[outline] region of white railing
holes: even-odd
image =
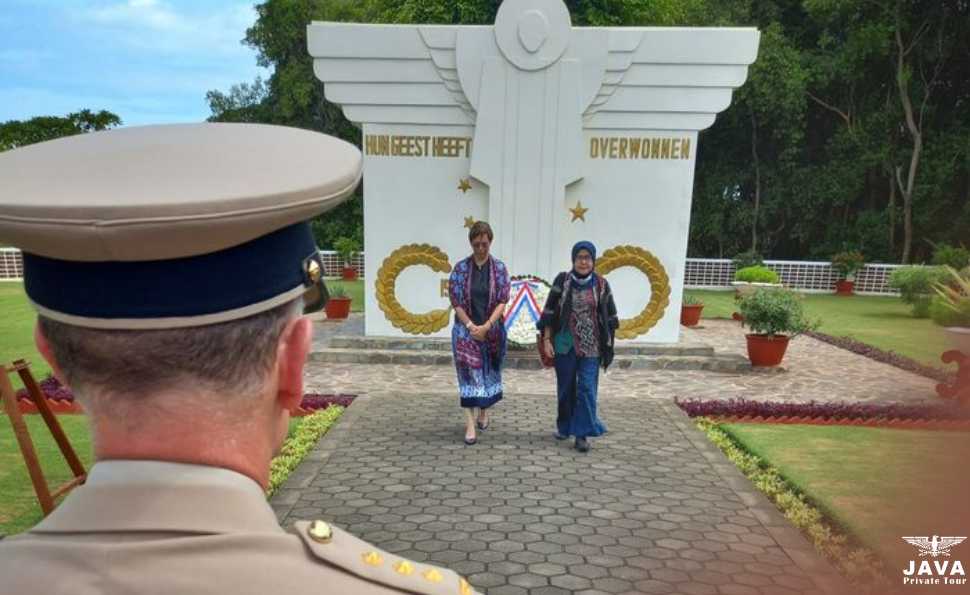
[[[832,292],[838,277],[830,263],[823,261],[790,261],[766,260],[765,265],[778,272],[786,286],[805,292]],[[720,259],[687,258],[684,286],[695,289],[730,289],[735,270],[732,260]],[[883,295],[899,295],[888,286],[888,279],[893,270],[902,266],[893,264],[866,264],[856,277],[855,291],[860,294]],[[20,251],[15,248],[0,248],[0,280],[22,280],[23,266]],[[340,277],[343,264],[335,251],[320,251],[326,277]],[[364,275],[364,253],[358,253],[352,264],[360,276]]]
[[[0,281],[11,280],[20,280],[23,276],[23,264],[20,250],[15,248],[0,248]]]
[[[23,277],[23,263],[20,250],[16,248],[0,248],[0,281],[20,281]],[[337,253],[333,251],[320,251],[321,257],[324,267],[325,275],[329,277],[340,277],[343,264]],[[361,277],[364,272],[364,261],[363,254],[359,253],[353,260],[352,265]]]
[[[798,291],[827,293],[834,291],[834,284],[840,278],[829,261],[793,261],[765,260],[765,265],[778,273],[783,284]],[[729,289],[734,278],[735,268],[731,260],[722,259],[687,258],[684,286],[696,289]],[[893,264],[867,264],[855,277],[855,293],[874,295],[899,295],[889,287],[888,281],[892,271],[903,265]]]

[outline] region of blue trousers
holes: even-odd
[[[555,354],[555,366],[557,381],[558,411],[557,420],[557,429],[560,435],[581,438],[600,436],[608,430],[597,416],[597,396],[600,358],[596,357],[577,357],[573,348],[567,354]]]

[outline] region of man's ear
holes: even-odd
[[[54,376],[62,385],[67,386],[66,379],[63,374],[59,364],[56,359],[52,348],[45,335],[43,334],[39,320],[35,323],[34,332],[34,339],[36,347],[41,355],[50,367]]]
[[[290,321],[286,326],[280,336],[277,346],[277,398],[280,402],[281,407],[292,411],[296,409],[302,401],[303,393],[303,375],[305,363],[311,347],[313,327],[311,321],[304,316]]]

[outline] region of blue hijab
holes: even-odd
[[[585,275],[580,275],[576,270],[575,265],[578,254],[582,249],[588,251],[592,258],[594,270],[595,269],[596,253],[596,248],[590,241],[580,241],[574,245],[571,252],[573,267],[571,273],[572,280],[581,285],[585,285],[595,276],[592,270]]]

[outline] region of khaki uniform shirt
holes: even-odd
[[[296,523],[296,536],[282,530],[259,485],[247,477],[225,469],[151,461],[108,461],[95,464],[85,485],[74,490],[52,514],[27,533],[0,541],[0,594],[131,594],[158,595],[216,593],[267,595],[429,593],[455,595],[474,595],[474,589],[453,571],[405,560],[380,550],[347,533],[324,524]]]

